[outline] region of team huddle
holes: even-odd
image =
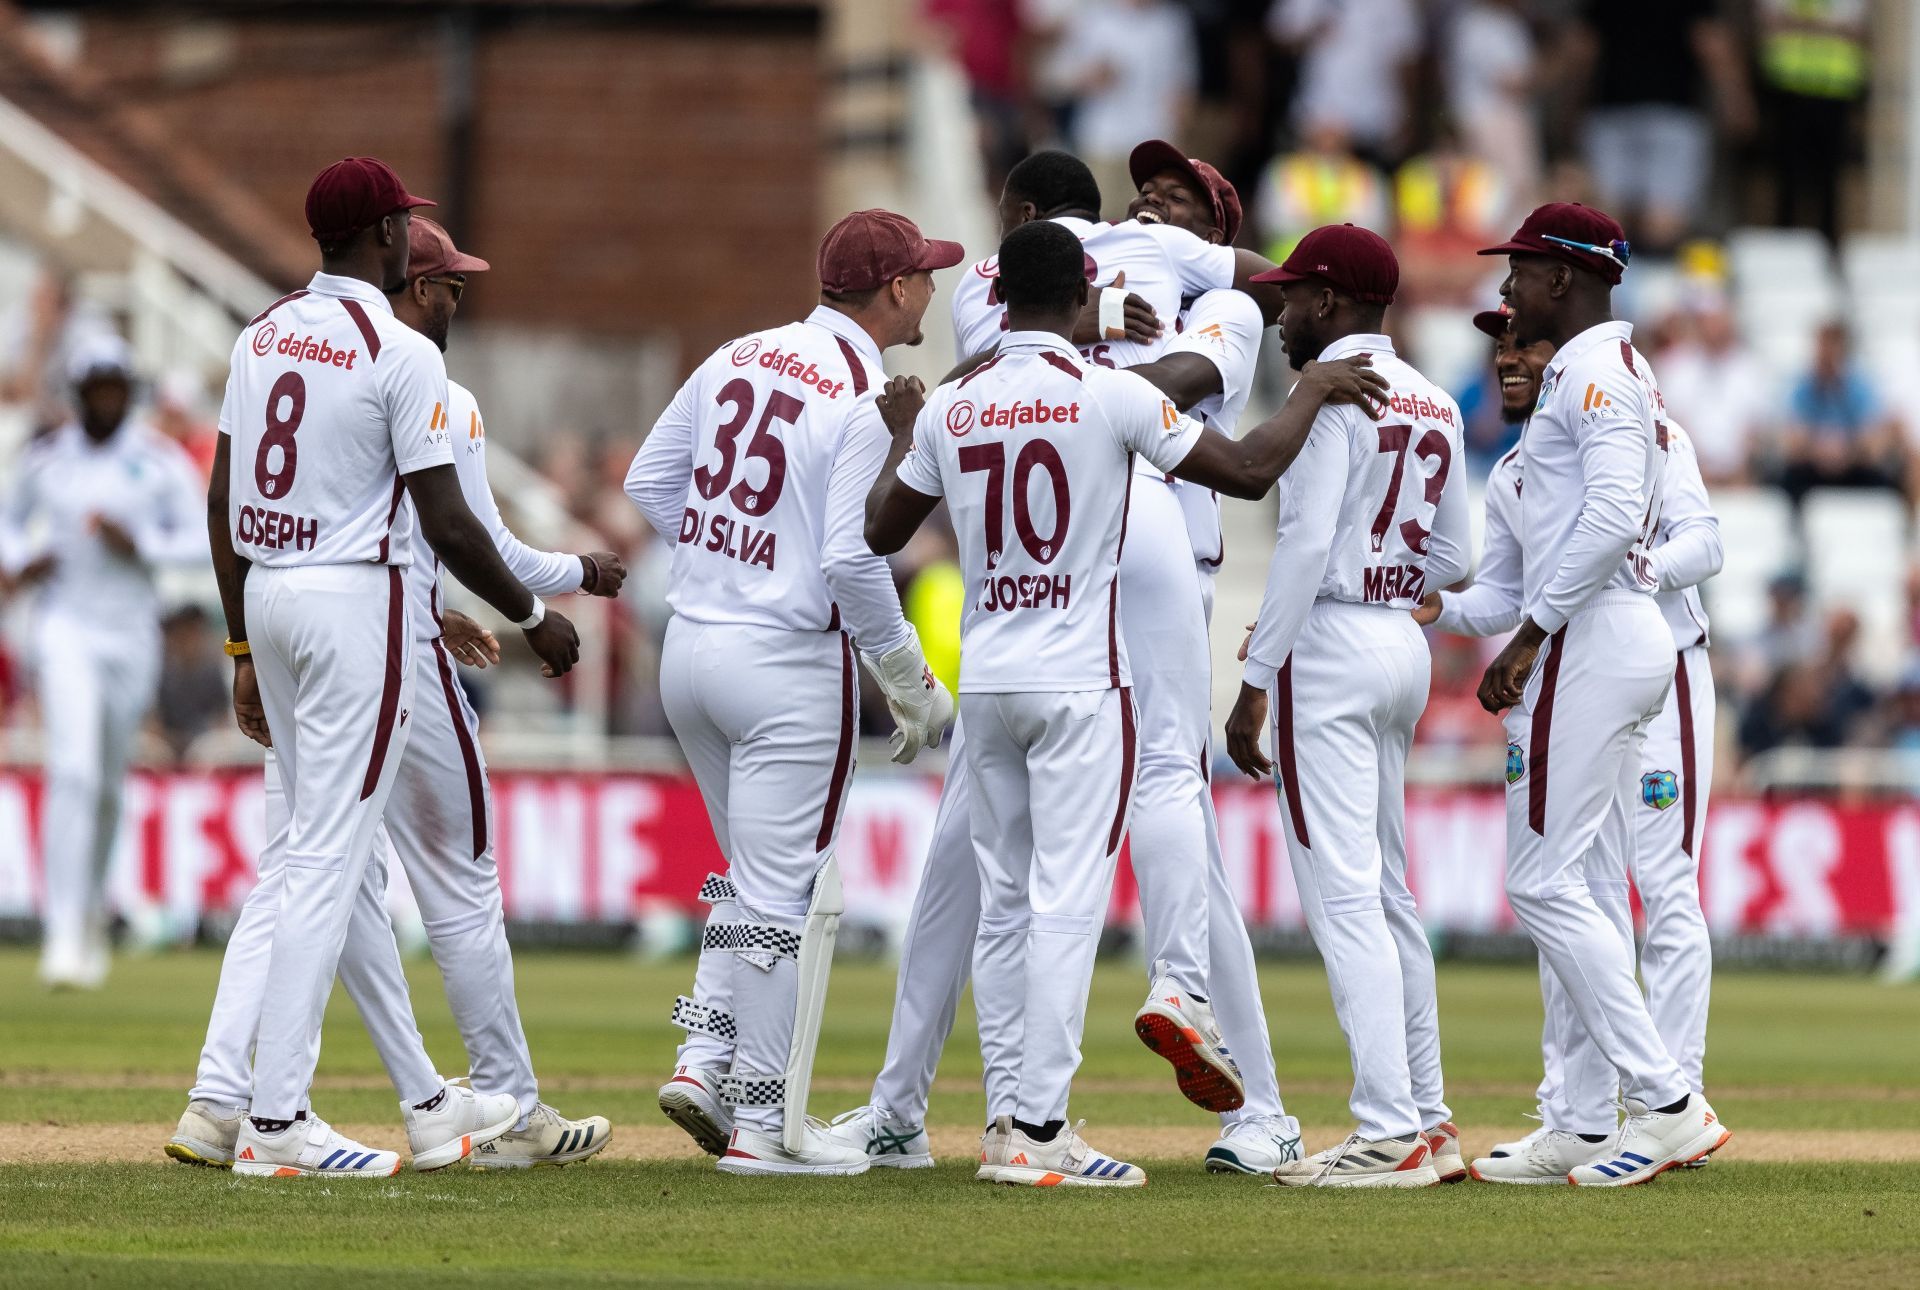
[[[818,306],[806,318],[722,345],[680,388],[635,455],[626,490],[672,552],[660,692],[728,865],[697,892],[709,908],[693,979],[671,1016],[686,1031],[659,1106],[732,1175],[836,1175],[933,1165],[925,1124],[937,1063],[971,977],[988,1100],[977,1178],[1033,1186],[1144,1186],[1145,1170],[1093,1148],[1068,1116],[1096,950],[1123,839],[1138,883],[1149,973],[1135,1032],[1172,1066],[1180,1094],[1221,1118],[1203,1167],[1298,1186],[1419,1187],[1460,1180],[1619,1187],[1704,1161],[1730,1137],[1702,1094],[1709,958],[1692,854],[1710,768],[1712,697],[1698,584],[1719,569],[1719,534],[1684,432],[1666,420],[1652,372],[1609,306],[1630,251],[1617,223],[1584,206],[1542,206],[1494,253],[1510,257],[1502,308],[1474,320],[1494,341],[1505,415],[1524,430],[1487,485],[1486,549],[1471,587],[1471,526],[1459,408],[1396,352],[1385,323],[1400,271],[1386,241],[1350,224],[1310,232],[1279,266],[1234,246],[1241,203],[1216,169],[1156,140],[1134,150],[1129,218],[1105,223],[1092,171],[1067,153],[1035,153],[1007,176],[997,254],[977,262],[886,210],[847,215],[820,244]],[[383,164],[353,158],[322,173],[307,202],[324,272],[251,322],[236,344],[209,507],[243,729],[270,748],[270,845],[228,954],[197,1084],[168,1154],[263,1175],[387,1175],[402,1161],[338,1135],[307,1104],[323,1004],[337,971],[359,1008],[399,1093],[415,1166],[567,1164],[606,1147],[606,1119],[566,1120],[540,1101],[514,998],[474,717],[451,664],[497,661],[497,641],[441,608],[440,565],[522,629],[551,676],[578,657],[573,630],[538,594],[616,594],[625,571],[614,556],[538,553],[505,530],[487,487],[473,396],[445,380],[446,323],[477,260],[458,252]],[[1508,899],[1538,948],[1545,1011],[1539,1129],[1468,1163],[1446,1104],[1433,956],[1406,878],[1404,767],[1430,683],[1424,624],[1467,635],[1513,634],[1480,684],[1481,704],[1507,715]],[[1225,747],[1242,772],[1273,779],[1294,876],[1350,1051],[1354,1132],[1309,1155],[1282,1100],[1249,938],[1223,859],[1209,791],[1212,581],[1225,556],[1217,494],[1257,500],[1279,486],[1280,525]],[[888,1049],[868,1103],[825,1124],[806,1113],[843,892],[834,851],[855,759],[861,665],[887,699],[897,763],[953,734],[948,768],[901,960]],[[957,701],[927,666],[886,562],[945,503],[967,588]],[[388,846],[413,881],[472,1074],[443,1080],[420,1045],[382,898]],[[883,374],[884,351],[919,342],[938,273],[950,269],[958,365],[936,388]],[[1276,322],[1296,381],[1275,415],[1239,434],[1264,328]],[[287,360],[274,331],[348,354],[358,363]],[[1648,909],[1637,981],[1629,882]]]

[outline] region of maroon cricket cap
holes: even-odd
[[[1512,314],[1510,309],[1503,301],[1498,307],[1476,313],[1472,319],[1473,326],[1486,335],[1497,340],[1507,332]]]
[[[1187,176],[1193,184],[1210,199],[1215,226],[1220,229],[1224,243],[1231,244],[1235,241],[1243,221],[1242,205],[1236,189],[1219,171],[1205,161],[1185,156],[1176,146],[1163,140],[1148,140],[1136,146],[1129,157],[1129,171],[1136,190],[1161,171],[1172,170]]]
[[[818,276],[823,289],[840,293],[872,290],[910,272],[947,268],[959,264],[966,254],[958,242],[926,239],[911,219],[879,208],[851,213],[835,224],[821,241],[818,256]]]
[[[411,222],[409,233],[409,260],[407,272],[409,279],[484,271],[491,267],[487,261],[460,251],[444,227],[427,217],[416,217]]]
[[[1397,291],[1399,270],[1395,254],[1385,239],[1368,229],[1347,223],[1323,226],[1304,235],[1280,267],[1253,276],[1253,282],[1289,282],[1318,277],[1357,300],[1390,305]]]
[[[324,169],[314,180],[307,195],[305,209],[311,233],[321,243],[339,243],[398,210],[437,205],[434,201],[410,195],[396,173],[386,163],[371,157],[348,157]]]
[[[1621,224],[1603,212],[1577,203],[1548,203],[1531,212],[1508,242],[1477,252],[1481,255],[1522,253],[1544,255],[1600,275],[1613,285],[1619,284],[1631,251]],[[1606,248],[1604,253],[1584,247]]]

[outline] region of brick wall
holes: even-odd
[[[295,223],[311,175],[339,156],[368,152],[390,161],[417,193],[454,201],[446,111],[455,24],[464,10],[471,24],[471,159],[466,201],[445,211],[466,244],[495,264],[463,312],[475,321],[625,340],[674,341],[683,370],[730,336],[808,308],[820,219],[822,78],[817,23],[793,8],[700,15],[655,15],[628,9],[536,12],[535,6],[377,8],[341,4],[323,21],[283,7],[191,17],[104,14],[90,19],[82,57],[91,72],[153,112],[174,131]]]

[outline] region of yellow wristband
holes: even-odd
[[[230,657],[237,657],[249,655],[251,651],[249,642],[245,640],[239,641],[228,639],[224,645],[224,653]]]

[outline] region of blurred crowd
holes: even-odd
[[[1480,246],[1542,200],[1593,200],[1621,218],[1641,252],[1668,253],[1692,233],[1739,224],[1772,223],[1840,232],[1847,170],[1857,158],[1870,70],[1869,0],[922,0],[923,19],[967,77],[991,190],[1016,159],[1037,146],[1066,146],[1093,164],[1114,215],[1125,205],[1127,151],[1142,138],[1176,138],[1219,166],[1247,197],[1253,218],[1242,240],[1279,260],[1304,231],[1348,219],[1397,237],[1405,294],[1431,300],[1472,288],[1451,253]]]

